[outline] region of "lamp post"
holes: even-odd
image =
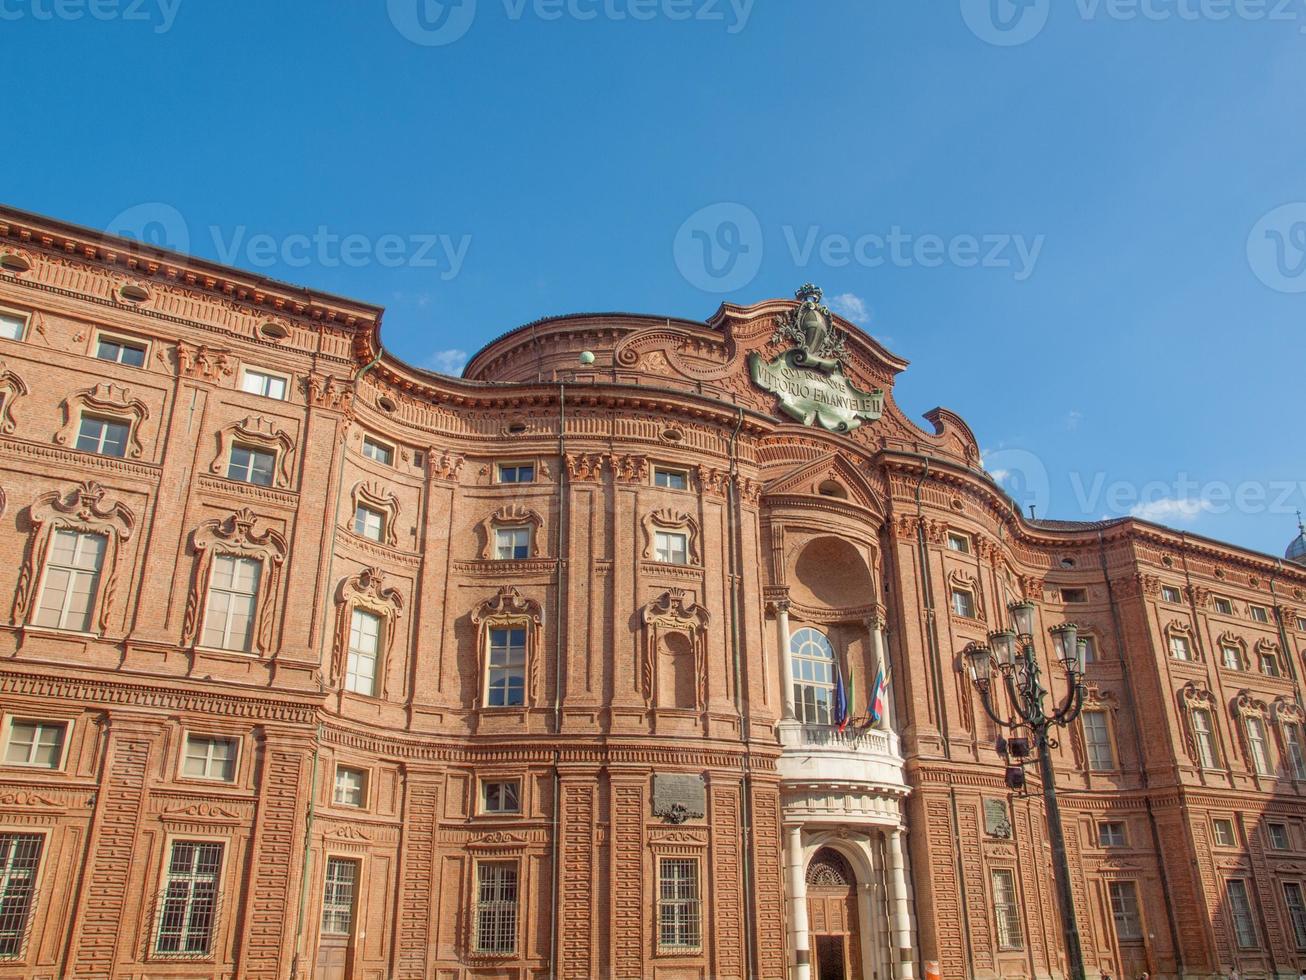
[[[1085,980],[1084,964],[1076,918],[1050,749],[1056,747],[1055,729],[1067,727],[1079,715],[1084,699],[1084,660],[1087,642],[1080,640],[1078,626],[1066,623],[1049,629],[1058,659],[1067,676],[1069,690],[1062,704],[1049,714],[1044,705],[1050,692],[1043,688],[1034,643],[1035,605],[1027,600],[1009,606],[1013,627],[989,633],[988,644],[974,643],[967,647],[962,656],[985,710],[994,723],[1011,734],[999,739],[998,748],[1010,763],[1013,757],[1019,762],[1007,769],[1007,784],[1012,790],[1024,788],[1024,765],[1033,754],[1038,764],[1058,897],[1071,980]],[[1010,714],[1004,719],[994,690],[995,668],[1005,686]]]

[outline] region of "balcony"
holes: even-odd
[[[866,823],[897,822],[899,818],[899,802],[907,793],[898,736],[890,731],[875,729],[839,732],[834,727],[787,721],[779,725],[779,736],[783,751],[779,764],[787,818],[801,816],[805,822]]]

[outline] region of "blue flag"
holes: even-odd
[[[842,671],[836,663],[836,671],[833,710],[833,723],[841,732],[845,729],[849,720],[849,708],[847,692],[844,683]]]

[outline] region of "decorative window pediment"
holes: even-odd
[[[540,704],[543,696],[540,686],[541,639],[544,619],[542,606],[536,600],[525,597],[516,587],[504,586],[494,596],[473,608],[471,620],[476,629],[477,655],[480,676],[486,684],[490,667],[490,630],[518,628],[526,630],[525,661],[525,689],[524,708]],[[486,692],[482,690],[479,703],[487,704]]]
[[[377,653],[376,675],[380,682],[377,686],[378,696],[385,698],[388,694],[388,672],[386,665],[397,634],[398,619],[403,609],[404,600],[399,590],[386,584],[386,572],[370,566],[343,580],[336,592],[336,622],[329,682],[333,687],[339,685],[344,673],[350,645],[350,635],[354,609],[360,609],[378,616],[381,623],[380,641]]]
[[[949,595],[957,591],[969,594],[972,608],[968,617],[982,621],[986,620],[983,595],[982,589],[974,576],[963,571],[953,570],[948,574]],[[966,615],[953,605],[953,611],[959,615]]]
[[[1238,692],[1233,701],[1233,712],[1243,718],[1251,717],[1264,718],[1268,715],[1268,706],[1264,701],[1257,699],[1247,689]]]
[[[287,539],[273,527],[258,528],[259,517],[246,507],[224,518],[207,521],[192,533],[192,549],[198,558],[187,602],[182,634],[182,646],[192,646],[198,641],[208,595],[215,555],[225,555],[255,560],[261,563],[255,600],[256,620],[253,631],[254,649],[263,656],[272,651],[280,571],[287,553]]]
[[[350,526],[353,526],[353,513],[359,505],[365,506],[384,515],[383,542],[391,547],[398,547],[397,522],[399,507],[398,497],[392,492],[388,493],[378,484],[372,482],[358,483],[352,490],[353,507],[350,517]]]
[[[532,558],[540,557],[543,553],[540,545],[544,523],[543,518],[536,512],[518,503],[512,503],[502,507],[480,523],[479,527],[482,538],[481,558],[486,561],[496,557],[496,529],[500,527],[526,526],[530,528],[530,542],[529,553]]]
[[[63,423],[55,435],[55,443],[64,446],[76,445],[79,427],[84,414],[109,417],[127,423],[130,432],[127,455],[132,458],[140,458],[144,450],[140,437],[140,426],[149,416],[149,409],[143,401],[132,397],[126,388],[107,382],[101,382],[92,388],[77,392],[67,397],[62,403]]]
[[[4,362],[0,360],[0,433],[11,434],[16,431],[16,423],[13,413],[14,402],[19,398],[28,394],[28,388],[26,384],[19,376],[8,369]]]
[[[1271,709],[1274,720],[1282,724],[1301,724],[1306,723],[1306,712],[1294,701],[1284,696],[1279,696],[1272,705]]]
[[[647,560],[654,560],[656,552],[656,535],[659,530],[685,533],[687,540],[689,565],[701,565],[701,556],[699,543],[700,531],[698,522],[690,515],[668,509],[659,509],[646,515],[642,522],[644,541],[643,557]]]
[[[1224,651],[1228,651],[1232,654],[1236,652],[1237,658],[1237,669],[1245,671],[1249,669],[1249,664],[1246,641],[1232,632],[1226,631],[1219,636],[1217,642],[1220,652],[1220,657],[1222,664],[1227,659]],[[1233,666],[1225,662],[1224,666]]]
[[[693,708],[700,711],[706,707],[707,629],[711,615],[681,589],[670,589],[641,610],[639,616],[642,629],[642,684],[647,707]],[[679,674],[683,666],[692,678],[693,704],[689,703],[686,679]],[[688,657],[688,663],[682,665],[675,661]]]
[[[119,501],[108,499],[106,489],[93,481],[86,481],[63,493],[52,491],[43,494],[28,508],[31,536],[17,586],[12,618],[15,625],[23,623],[32,615],[39,572],[47,565],[53,530],[60,529],[103,536],[106,542],[102,565],[102,583],[94,600],[91,621],[97,623],[101,631],[106,630],[115,590],[120,554],[119,544],[131,538],[136,519],[132,511]]]
[[[219,450],[210,467],[211,473],[226,474],[233,444],[240,444],[272,452],[276,457],[273,484],[278,488],[290,488],[292,481],[292,468],[296,442],[289,434],[278,428],[273,420],[262,416],[251,416],[239,422],[228,425],[218,432]]]

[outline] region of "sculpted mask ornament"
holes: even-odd
[[[847,335],[834,327],[830,310],[821,304],[822,290],[808,283],[795,294],[801,305],[779,319],[773,343],[791,342],[794,347],[769,364],[756,352],[749,357],[751,379],[758,387],[779,397],[782,411],[805,425],[817,424],[833,432],[848,433],[883,416],[884,390],[865,392],[853,387],[844,374]]]

